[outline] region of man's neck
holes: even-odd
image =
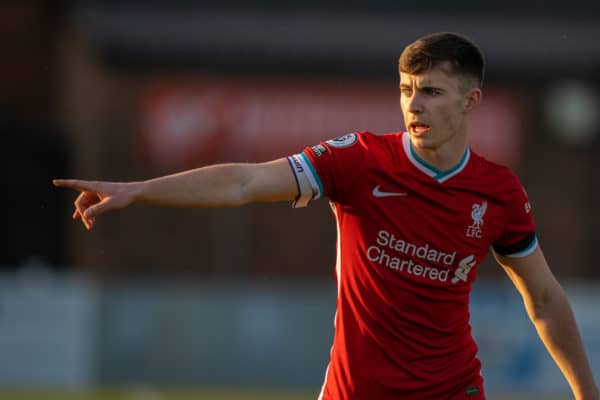
[[[449,142],[437,148],[416,147],[411,141],[411,145],[413,150],[419,158],[441,171],[447,171],[459,164],[465,153],[467,146],[466,137],[465,140]]]

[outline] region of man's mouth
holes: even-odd
[[[409,131],[413,134],[418,136],[424,134],[430,130],[430,126],[426,124],[419,122],[414,122],[409,124]]]

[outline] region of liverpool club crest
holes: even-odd
[[[480,205],[476,203],[472,205],[472,209],[471,216],[473,223],[468,227],[466,232],[466,236],[472,238],[482,238],[482,227],[484,222],[483,219],[487,209],[487,201],[483,201]]]

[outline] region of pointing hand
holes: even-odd
[[[72,217],[74,219],[81,218],[82,222],[87,230],[91,230],[94,224],[96,217],[108,211],[123,208],[131,204],[134,199],[133,185],[129,183],[106,182],[65,179],[54,179],[53,184],[58,187],[69,188],[81,192],[74,202],[75,210]]]

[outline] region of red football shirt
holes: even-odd
[[[531,254],[537,245],[530,205],[522,185],[508,169],[488,161],[467,149],[460,163],[448,171],[440,171],[419,158],[412,148],[409,135],[402,133],[379,135],[364,132],[350,134],[320,143],[288,158],[298,183],[299,195],[293,206],[303,206],[322,196],[329,197],[338,229],[336,273],[338,293],[334,340],[320,400],[372,399],[379,400],[469,399],[478,400],[484,397],[477,347],[472,337],[469,321],[469,295],[478,265],[486,256],[491,245],[498,254],[517,257]]]

